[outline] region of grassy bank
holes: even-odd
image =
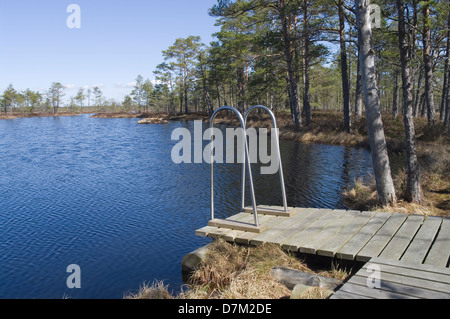
[[[126,294],[125,298],[130,299],[253,299],[278,299],[290,297],[291,291],[284,285],[276,281],[270,274],[271,269],[275,267],[284,267],[322,276],[340,279],[344,279],[349,276],[350,270],[333,265],[329,262],[325,264],[309,264],[305,261],[300,260],[298,255],[285,253],[279,246],[271,245],[266,245],[259,247],[238,246],[218,240],[211,245],[204,261],[190,277],[188,282],[180,294],[174,295],[170,292],[168,287],[162,282],[155,282],[150,285],[143,285],[138,292]],[[303,299],[323,299],[327,296],[324,289],[316,288],[311,288],[304,294]]]

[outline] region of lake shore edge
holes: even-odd
[[[380,207],[377,203],[376,189],[374,181],[365,185],[357,180],[353,189],[345,190],[343,194],[348,209],[367,210],[392,210],[430,215],[450,216],[450,135],[439,125],[432,129],[428,128],[426,118],[417,118],[416,123],[417,147],[422,173],[422,181],[425,200],[421,205],[407,203],[403,200],[406,182],[406,169],[393,173],[399,201],[394,207]],[[319,144],[370,149],[365,118],[352,118],[352,134],[344,131],[343,115],[337,111],[313,111],[311,124],[299,131],[292,123],[292,119],[288,111],[280,111],[276,113],[280,139],[305,144]],[[210,120],[210,114],[199,112],[177,115],[168,115],[164,113],[108,112],[84,112],[80,113],[62,112],[57,114],[47,113],[23,113],[1,114],[0,119],[13,119],[20,118],[78,116],[84,114],[93,114],[90,118],[105,119],[140,119],[139,124],[167,124],[173,121],[202,121],[209,124]],[[406,154],[403,122],[401,117],[394,118],[391,114],[384,114],[383,119],[388,150],[392,154]],[[272,125],[270,118],[265,114],[260,114],[256,112],[249,117],[248,122],[249,127],[270,129]],[[222,125],[239,126],[238,120],[231,114],[224,112],[217,117],[215,124]]]

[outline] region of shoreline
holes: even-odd
[[[349,209],[375,210],[386,209],[405,211],[410,211],[423,214],[450,216],[450,135],[444,132],[439,126],[429,130],[426,118],[417,118],[416,123],[416,145],[422,172],[422,181],[425,200],[421,205],[406,203],[403,199],[404,188],[406,184],[406,167],[393,175],[395,181],[399,202],[393,207],[387,208],[378,206],[376,193],[373,182],[369,185],[363,185],[358,181],[354,189],[342,190]],[[341,112],[331,111],[314,111],[312,124],[299,131],[291,124],[292,120],[289,113],[285,111],[276,113],[279,130],[280,140],[291,141],[306,144],[319,144],[370,149],[365,118],[353,119],[353,133],[345,133],[343,127],[343,117]],[[12,119],[16,118],[78,116],[82,114],[93,114],[91,118],[113,119],[126,118],[140,119],[139,125],[155,124],[163,125],[173,121],[192,121],[199,120],[209,124],[210,116],[206,113],[192,113],[180,115],[168,115],[164,113],[133,113],[129,112],[97,113],[92,112],[74,113],[67,112],[58,114],[42,113],[20,113],[9,115],[0,115],[0,119]],[[403,124],[402,120],[385,114],[383,120],[388,148],[388,152],[393,155],[402,155],[406,153]],[[272,125],[271,121],[267,115],[260,116],[255,112],[248,120],[248,127],[258,127],[270,129]],[[234,117],[229,117],[225,113],[218,116],[215,123],[224,125],[239,126],[238,120]]]
[[[85,113],[63,112],[65,113],[55,113],[57,114],[51,113],[20,113],[0,114],[0,120],[11,120],[23,118],[36,118],[57,117],[74,117],[79,116],[87,113]]]

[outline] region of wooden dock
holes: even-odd
[[[209,225],[196,231],[197,236],[208,237],[216,239],[220,238],[229,242],[256,246],[268,243],[280,245],[283,249],[302,253],[367,263],[374,258],[387,261],[398,262],[419,267],[435,267],[445,269],[444,273],[449,272],[450,245],[450,218],[432,217],[394,213],[381,213],[325,209],[291,208],[289,217],[283,216],[281,207],[258,206],[263,210],[272,212],[267,215],[261,214],[259,218],[261,227],[265,230],[261,233],[244,231],[241,226],[231,230],[233,224],[242,226],[252,224],[254,219],[252,213],[241,213],[226,219],[227,229]],[[280,211],[280,216],[273,212]]]
[[[378,258],[374,258],[368,263],[354,276],[349,279],[330,299],[450,299],[450,268],[413,264],[400,261],[395,261]]]

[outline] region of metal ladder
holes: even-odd
[[[283,215],[279,210],[275,209],[267,209],[259,208],[258,212],[269,214],[276,214],[280,216],[285,216],[290,217],[286,194],[284,177],[279,140],[279,131],[277,125],[275,116],[271,110],[265,106],[261,105],[257,105],[250,108],[246,113],[244,117],[244,128],[246,133],[247,127],[247,123],[249,115],[256,109],[262,109],[268,113],[271,118],[272,122],[273,132],[275,135],[275,139],[276,143],[275,148],[277,149],[270,151],[276,151],[279,165],[278,170],[280,177],[280,182],[282,195],[283,205]],[[248,208],[244,207],[244,211],[248,211]],[[243,195],[245,201],[245,192]],[[244,181],[244,187],[245,185],[245,179]]]
[[[241,187],[242,211],[253,213],[254,217],[254,224],[246,224],[238,222],[225,220],[220,220],[215,218],[214,181],[214,140],[211,135],[211,220],[208,225],[212,227],[217,227],[259,233],[263,232],[268,228],[260,226],[259,217],[259,213],[263,214],[289,217],[291,216],[288,208],[280,150],[278,130],[275,117],[272,111],[265,106],[257,105],[249,109],[243,117],[239,111],[233,107],[226,106],[222,107],[215,111],[211,118],[210,124],[211,134],[214,132],[214,122],[219,113],[223,111],[232,111],[238,118],[243,131],[242,138],[242,147],[243,161]],[[282,210],[267,208],[258,208],[256,201],[251,164],[247,139],[247,122],[249,114],[254,110],[259,108],[265,110],[271,117],[275,134],[277,158],[278,157],[280,179],[283,201],[284,206]],[[248,170],[250,191],[252,207],[245,207],[246,170]]]

